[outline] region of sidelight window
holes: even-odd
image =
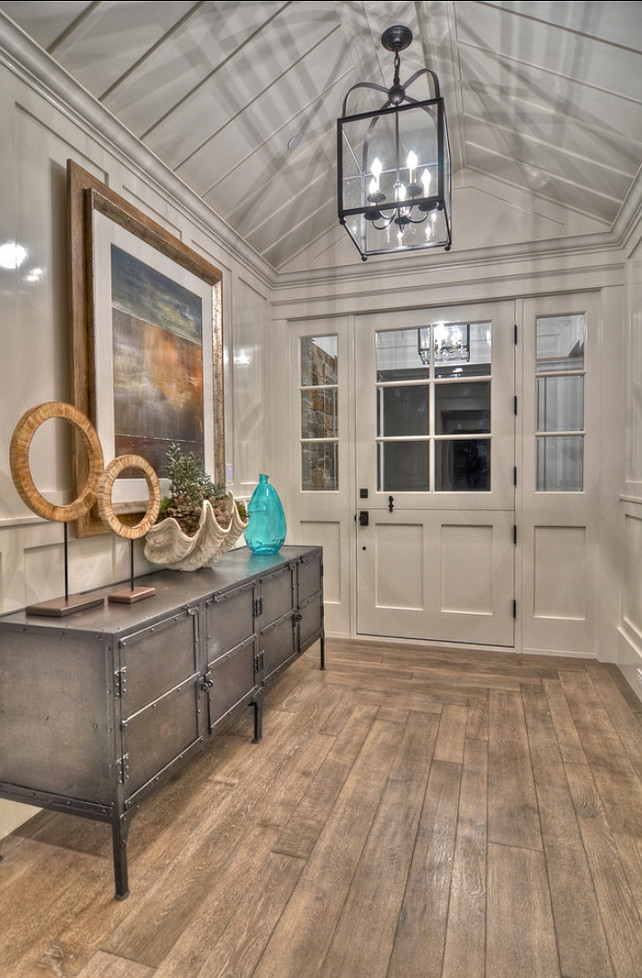
[[[336,335],[301,337],[300,350],[300,386],[302,490],[307,491],[338,491],[338,412],[337,408],[338,386],[338,344]]]
[[[413,329],[379,331],[376,335],[377,450],[379,492],[452,492],[491,491],[491,445],[492,323],[476,323],[436,323]]]
[[[537,491],[582,491],[584,479],[584,395],[585,373],[584,351],[586,327],[584,314],[537,318],[536,330],[537,431],[536,436],[537,466]]]

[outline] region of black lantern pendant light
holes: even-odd
[[[339,217],[365,261],[369,255],[411,251],[440,247],[449,250],[451,246],[451,162],[444,105],[436,75],[431,69],[421,69],[413,74],[404,85],[400,83],[400,52],[410,45],[413,35],[408,27],[399,25],[386,29],[381,38],[382,47],[394,53],[394,79],[391,89],[372,83],[358,83],[349,90],[344,99],[342,117],[338,121],[338,185]],[[347,115],[347,104],[351,95],[362,88],[383,92],[387,99],[379,109]],[[419,101],[407,94],[407,89],[423,75],[431,76],[435,98]]]

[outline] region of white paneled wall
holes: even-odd
[[[269,269],[257,259],[255,267],[248,261],[248,249],[241,241],[236,253],[227,228],[195,199],[182,199],[157,182],[153,158],[149,158],[149,173],[139,152],[136,162],[127,155],[129,135],[114,128],[116,143],[99,131],[111,132],[113,122],[97,107],[91,124],[36,82],[11,69],[0,41],[0,245],[16,243],[25,251],[21,262],[0,270],[0,400],[0,614],[64,593],[62,524],[42,521],[28,510],[12,484],[8,462],[10,437],[17,421],[26,410],[46,400],[71,401],[68,289],[66,164],[70,158],[222,269],[225,355],[226,455],[231,468],[231,489],[239,496],[246,495],[267,463],[268,439],[265,411],[265,368],[268,320]],[[70,532],[69,590],[84,590],[127,578],[129,571],[129,544],[109,534],[76,540]],[[69,432],[63,422],[49,421],[36,433],[31,452],[31,467],[38,490],[58,505],[73,499]],[[34,809],[0,800],[0,838],[33,813]],[[140,543],[136,543],[136,573],[147,570]]]

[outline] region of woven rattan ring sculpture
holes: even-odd
[[[28,410],[17,423],[10,444],[10,466],[13,482],[22,499],[30,509],[43,518],[61,522],[70,522],[87,513],[96,502],[100,477],[103,470],[103,455],[97,432],[87,417],[74,406],[61,402],[46,402]],[[82,491],[72,503],[62,506],[53,505],[37,491],[31,473],[29,461],[29,451],[34,434],[43,423],[52,418],[60,418],[68,421],[81,431],[83,435],[88,457],[88,476]]]
[[[123,455],[114,459],[108,464],[99,481],[98,500],[100,516],[104,523],[117,535],[132,540],[144,536],[154,524],[159,513],[161,501],[161,492],[159,483],[156,473],[149,463],[141,457],[136,455]],[[149,493],[149,503],[144,517],[135,525],[130,526],[121,521],[113,509],[111,498],[113,485],[120,472],[131,467],[142,472],[146,481]]]

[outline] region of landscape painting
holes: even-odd
[[[180,444],[184,451],[195,451],[204,457],[203,342],[203,314],[201,297],[113,244],[111,251],[114,436],[116,455],[135,454],[147,459],[158,474],[162,474],[166,450],[174,442]]]

